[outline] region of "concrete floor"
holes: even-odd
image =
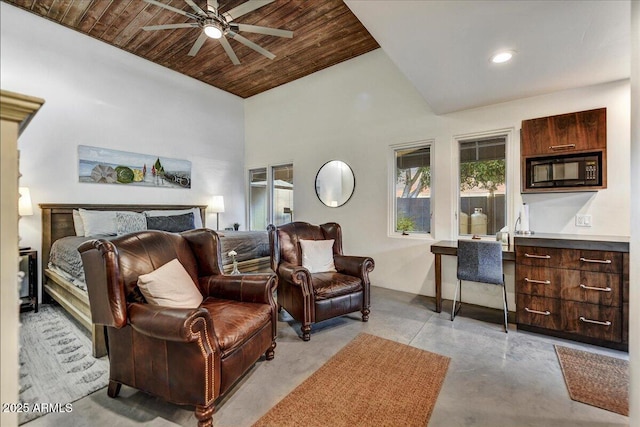
[[[571,400],[568,395],[553,345],[559,344],[628,359],[628,353],[615,351],[515,330],[514,324],[506,335],[500,325],[502,312],[465,305],[453,323],[449,319],[450,302],[441,314],[434,313],[434,299],[381,288],[372,287],[371,317],[368,323],[361,323],[358,313],[314,325],[309,343],[298,339],[299,325],[284,311],[280,315],[278,343],[274,360],[258,362],[220,403],[214,417],[214,426],[249,426],[337,352],[360,332],[369,333],[451,357],[450,367],[429,424],[433,426],[622,426],[630,424],[626,417]],[[191,408],[168,404],[123,385],[119,398],[108,398],[105,388],[73,403],[73,412],[65,414],[49,414],[27,423],[26,427],[121,426],[196,426],[197,422]]]

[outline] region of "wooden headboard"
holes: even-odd
[[[39,204],[42,211],[42,271],[44,271],[49,260],[50,248],[54,241],[63,237],[75,235],[72,210],[80,208],[90,210],[142,212],[148,210],[175,210],[182,209],[199,208],[203,225],[205,224],[206,211],[207,205],[131,205],[109,204]]]

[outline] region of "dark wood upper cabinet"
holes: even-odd
[[[606,147],[607,143],[606,108],[590,110],[532,119],[522,121],[521,136],[521,192],[526,193],[557,192],[596,191],[607,188],[607,162]]]
[[[606,149],[606,108],[591,110],[533,119],[522,121],[521,142],[521,156],[544,156],[577,152],[587,152]]]

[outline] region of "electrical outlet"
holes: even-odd
[[[592,217],[591,215],[583,214],[577,214],[576,217],[575,221],[575,225],[579,227],[591,227],[592,225]]]

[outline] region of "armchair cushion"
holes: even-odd
[[[202,302],[203,297],[190,276],[178,259],[174,259],[148,274],[143,274],[138,277],[137,285],[148,303],[166,307],[177,308],[198,308]]]
[[[306,240],[300,239],[299,242],[301,247],[302,257],[302,266],[310,271],[310,273],[335,272],[336,270],[333,257],[333,251],[334,239],[326,240]]]
[[[335,272],[325,272],[312,274],[312,285],[316,300],[328,299],[357,292],[362,291],[362,282],[360,278]]]
[[[270,325],[270,321],[272,313],[272,308],[266,304],[245,303],[231,300],[209,297],[204,300],[201,306],[206,309],[210,313],[219,347],[223,355],[227,354],[243,344],[252,337],[266,325]]]

